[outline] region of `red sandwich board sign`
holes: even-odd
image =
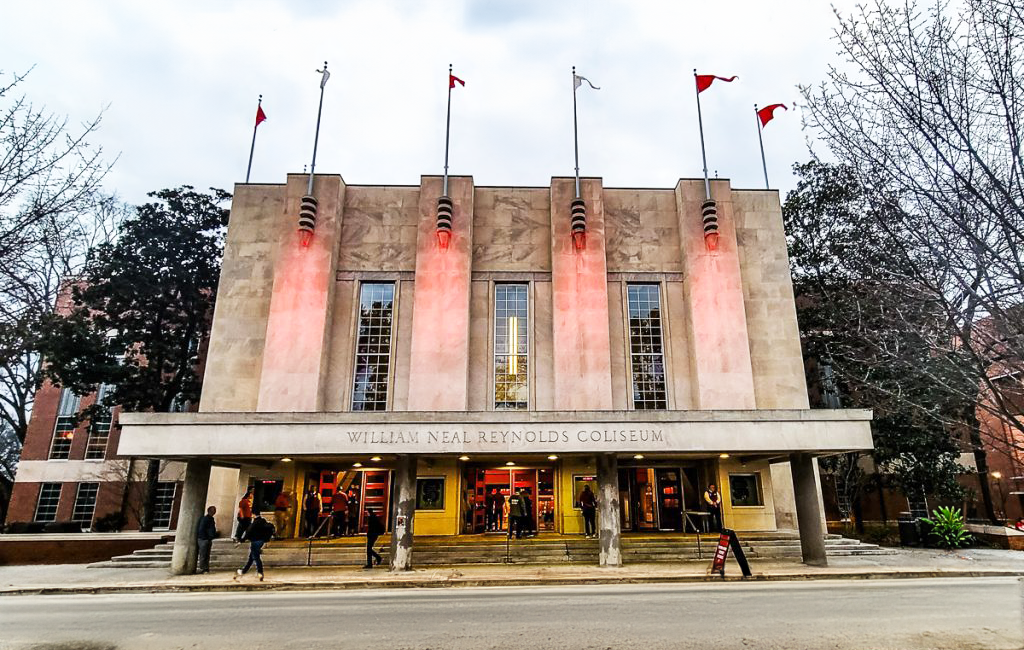
[[[744,577],[750,577],[752,574],[735,531],[728,529],[722,529],[715,553],[711,570],[712,573],[718,573],[724,578],[725,563],[731,546],[736,560]]]

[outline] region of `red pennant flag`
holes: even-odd
[[[449,77],[450,86],[448,87],[451,89],[455,87],[456,82],[462,86],[465,87],[465,82],[452,74],[450,74]]]
[[[761,124],[762,128],[770,121],[774,118],[773,114],[776,109],[781,108],[784,110],[789,110],[784,104],[773,104],[756,111]]]
[[[733,82],[738,76],[733,76],[728,78],[714,75],[695,75],[697,88],[698,93],[702,92],[711,86],[714,80],[717,79],[726,82]]]
[[[256,117],[256,126],[259,126],[260,122],[266,121],[267,118],[260,104],[258,106]]]

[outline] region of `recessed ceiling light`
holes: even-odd
[[[515,464],[515,462],[511,461],[509,461],[504,464],[507,466],[514,466]]]
[[[381,457],[377,456],[374,456],[369,459],[374,462],[379,462],[382,460]]]
[[[358,462],[357,462],[353,464],[353,467],[360,468],[358,467],[362,467],[362,463]]]
[[[471,458],[469,456],[463,455],[464,456],[460,456],[459,459],[461,461],[467,461]]]
[[[731,456],[727,453],[723,453],[718,456],[722,459],[726,459],[730,457]]]
[[[557,460],[559,456],[555,455],[549,455],[547,458],[550,460]]]
[[[286,463],[292,462],[292,459],[288,457],[283,457],[285,458],[281,458],[281,462]]]
[[[632,457],[635,459],[640,460],[644,458],[644,455],[642,454],[637,454]]]

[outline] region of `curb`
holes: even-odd
[[[803,573],[770,575],[756,574],[749,578],[738,576],[684,575],[675,576],[579,577],[493,578],[468,578],[409,580],[294,582],[172,584],[162,583],[143,585],[60,586],[31,587],[0,590],[0,596],[112,594],[137,593],[188,593],[347,590],[362,589],[517,587],[529,587],[619,584],[744,583],[786,581],[917,579],[930,578],[967,578],[1024,577],[1024,571],[997,570],[993,571],[949,571],[923,570],[886,572]]]

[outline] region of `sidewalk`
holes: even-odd
[[[656,564],[637,564],[611,569],[580,565],[473,565],[420,569],[394,574],[382,567],[369,570],[353,567],[293,567],[277,569],[267,565],[266,581],[258,582],[253,571],[236,582],[233,572],[221,571],[203,575],[174,576],[164,569],[90,569],[83,565],[0,566],[0,596],[35,594],[83,594],[92,593],[299,590],[414,587],[418,588],[706,582],[722,582],[722,577],[709,575],[709,561]],[[828,568],[810,567],[793,560],[751,561],[752,580],[870,579],[905,578],[1024,576],[1024,552],[987,549],[970,549],[953,552],[904,549],[893,555],[830,558]],[[726,565],[726,581],[742,580],[738,566],[731,557]]]

